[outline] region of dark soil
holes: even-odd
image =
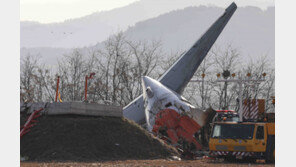
[[[32,127],[31,131],[23,136],[20,142],[20,148],[21,156],[28,158],[28,161],[51,162],[65,162],[69,161],[74,162],[111,161],[116,160],[139,159],[148,159],[165,158],[177,154],[174,148],[170,147],[151,135],[146,131],[133,122],[123,118],[107,117],[95,117],[71,115],[66,115],[62,116],[42,116],[36,119],[39,121],[36,126]],[[25,124],[25,117],[29,116],[21,114],[21,124]]]
[[[272,164],[264,164],[263,162],[251,163],[232,163],[221,161],[211,161],[202,159],[198,160],[175,161],[163,159],[157,159],[153,160],[135,160],[115,161],[97,162],[93,163],[77,162],[55,163],[57,162],[51,163],[47,163],[25,162],[21,162],[20,165],[22,167],[66,167],[64,166],[71,167],[106,167],[114,166],[119,167],[140,167],[147,166],[152,167],[150,166],[157,167],[210,167],[256,167],[273,167],[276,165]]]

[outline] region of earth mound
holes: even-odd
[[[67,115],[51,116],[45,115],[40,117],[39,116],[36,126],[32,127],[30,132],[26,134],[21,138],[20,145],[20,150],[21,156],[26,157],[28,161],[40,161],[45,162],[54,161],[58,162],[73,161],[79,162],[92,161],[102,161],[136,159],[153,159],[166,158],[178,154],[174,148],[167,145],[150,134],[145,130],[133,122],[123,118],[109,117],[77,116],[79,115]],[[23,125],[28,115],[21,115],[21,124]]]

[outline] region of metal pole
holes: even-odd
[[[242,118],[243,109],[241,108],[243,108],[242,101],[243,92],[242,87],[243,81],[242,83],[241,77],[238,83],[239,83],[239,119],[242,123],[243,119]]]
[[[85,98],[84,98],[86,102],[87,100],[87,84],[88,76],[86,74],[85,81]]]
[[[204,76],[202,79],[202,109],[204,109]]]
[[[257,82],[261,82],[265,81],[265,79],[261,79],[255,80],[253,78],[253,80],[249,78],[245,80],[244,78],[243,80],[241,76],[239,76],[239,79],[227,79],[214,81],[214,83],[217,82],[237,82],[239,85],[239,109],[238,113],[239,115],[239,119],[242,123],[243,119],[243,115],[242,117],[243,111],[243,84],[247,84],[247,83],[252,81]],[[197,80],[195,81],[193,79],[193,82],[198,82]]]
[[[227,105],[227,83],[228,83],[226,78],[225,85],[225,90],[224,103],[224,109],[226,110],[228,108]]]
[[[57,80],[56,93],[55,102],[57,102],[58,93],[59,89],[59,82],[60,76],[58,76]]]
[[[84,97],[85,101],[87,101],[87,92],[88,82],[87,84],[88,80],[89,79],[93,79],[94,74],[95,75],[94,71],[93,73],[90,73],[89,77],[87,74],[85,77],[85,99]]]

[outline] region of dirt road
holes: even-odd
[[[165,166],[172,167],[186,166],[193,167],[242,167],[246,167],[255,166],[260,167],[262,166],[267,167],[276,166],[273,164],[266,164],[262,162],[257,162],[256,164],[242,163],[230,163],[221,161],[205,160],[189,160],[175,161],[160,159],[156,159],[158,160],[137,160],[115,161],[99,162],[87,163],[78,163],[74,162],[60,163],[43,163],[27,162],[23,162],[21,163],[21,167],[62,167],[66,166],[69,167],[77,167],[84,166],[89,167],[106,166],[114,166],[119,167],[130,166],[132,167],[145,166],[162,167],[160,166],[167,167]]]

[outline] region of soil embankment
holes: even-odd
[[[38,120],[37,125],[32,128],[30,132],[24,135],[21,140],[20,151],[22,156],[26,157],[30,161],[48,162],[51,161],[72,161],[80,162],[91,161],[106,161],[136,159],[152,159],[165,158],[177,154],[174,148],[170,147],[151,135],[146,131],[133,122],[123,118],[107,117],[96,117],[72,115],[62,115],[57,116],[42,116],[37,119]],[[21,115],[21,124],[25,124],[25,117],[29,115]]]

